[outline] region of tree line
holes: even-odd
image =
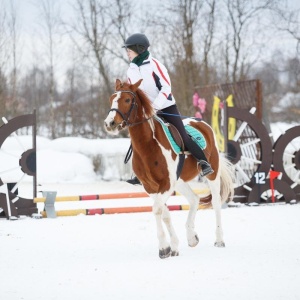
[[[36,110],[38,123],[38,134],[54,138],[63,136],[106,137],[102,122],[108,112],[108,98],[113,93],[116,77],[126,81],[126,72],[128,60],[122,47],[124,41],[131,33],[142,32],[148,36],[151,44],[150,51],[167,66],[172,82],[172,89],[182,115],[193,115],[192,96],[196,87],[219,83],[235,82],[256,78],[262,80],[263,86],[265,107],[270,110],[272,120],[299,121],[300,65],[300,13],[291,6],[288,1],[274,0],[165,0],[162,4],[158,1],[100,0],[72,0],[62,7],[62,2],[57,0],[28,1],[28,5],[33,5],[38,14],[36,22],[39,34],[33,43],[30,54],[34,59],[29,64],[23,56],[23,42],[24,30],[20,21],[22,12],[20,4],[17,0],[0,0],[0,115],[9,118]],[[292,95],[292,99],[286,109],[279,111],[271,110],[288,91]]]

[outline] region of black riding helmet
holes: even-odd
[[[146,35],[139,33],[135,33],[130,36],[125,40],[123,48],[128,48],[139,54],[140,54],[146,51],[150,45],[148,38],[147,39]]]

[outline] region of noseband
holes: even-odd
[[[120,124],[124,123],[124,127],[126,126],[130,127],[131,126],[137,125],[145,122],[154,116],[152,116],[140,122],[135,122],[129,123],[129,119],[134,109],[135,109],[135,115],[133,119],[133,122],[136,118],[137,114],[137,109],[138,105],[136,101],[136,93],[129,90],[121,90],[119,91],[115,91],[115,93],[119,92],[124,93],[128,93],[132,95],[133,96],[132,100],[131,105],[127,113],[122,113],[119,109],[115,108],[111,108],[108,113],[112,111],[115,111],[120,114],[123,120],[122,121]]]

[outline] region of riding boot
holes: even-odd
[[[135,185],[140,185],[141,183],[137,177],[136,176],[126,181],[128,183]]]
[[[200,164],[201,168],[202,171],[201,171],[200,175],[203,177],[211,174],[215,172],[214,171],[211,167],[211,166],[208,162],[204,160],[201,160],[197,162]]]
[[[203,177],[211,174],[215,172],[214,171],[211,167],[211,166],[208,162],[206,157],[203,151],[198,145],[196,142],[194,142],[191,138],[185,143],[186,145],[186,146],[191,153],[197,160],[201,168],[201,173],[199,174]]]

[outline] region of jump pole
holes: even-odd
[[[90,201],[97,200],[118,200],[132,198],[137,198],[150,197],[147,193],[143,192],[133,193],[121,193],[111,194],[93,195],[71,196],[56,197],[56,192],[44,192],[45,197],[38,198],[34,198],[34,203],[45,202],[45,211],[40,212],[43,217],[45,217],[68,216],[76,216],[81,214],[86,215],[99,215],[106,214],[127,213],[148,212],[152,212],[152,206],[132,207],[126,207],[104,208],[79,209],[65,210],[55,211],[54,202]],[[189,210],[189,205],[172,205],[168,207],[170,211],[181,210]],[[204,201],[199,205],[199,209],[205,208],[206,201],[210,199],[209,196],[200,199]],[[194,190],[195,193],[200,194],[204,194],[209,192],[208,188],[201,190]],[[174,192],[173,196],[178,196],[181,194]]]
[[[102,194],[90,195],[68,196],[63,196],[57,197],[55,198],[55,202],[79,201],[110,200],[115,200],[133,198],[140,198],[149,197],[149,195],[145,192],[133,192],[131,193],[120,193]],[[34,198],[34,203],[39,203],[44,202],[46,201],[46,197],[36,197],[38,198]],[[202,194],[209,193],[209,189],[204,189],[200,190],[192,190],[197,194]],[[172,196],[179,196],[182,194],[175,192],[174,192]]]
[[[84,209],[64,210],[56,211],[56,215],[61,217],[64,216],[68,216],[89,215],[95,215],[112,214],[129,213],[133,213],[152,212],[152,207],[150,206],[145,206],[141,207],[126,207],[106,208]],[[171,205],[167,207],[171,211],[189,210],[190,206],[188,205]],[[200,205],[199,204],[198,209],[206,209],[205,205]],[[43,210],[41,213],[43,217],[47,217],[47,213]]]

